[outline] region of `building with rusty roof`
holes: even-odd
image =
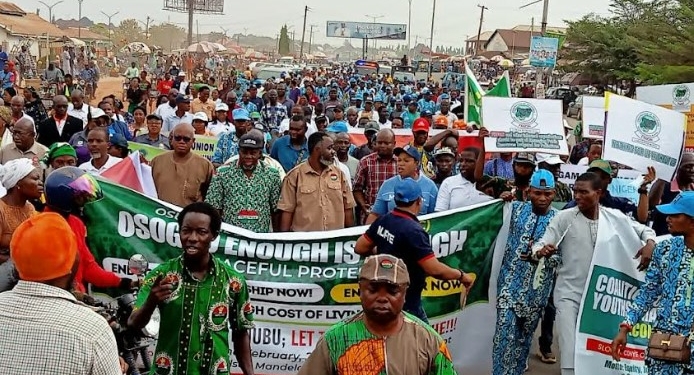
[[[3,49],[11,53],[19,51],[20,46],[24,45],[28,47],[30,52],[34,56],[40,56],[39,46],[46,49],[46,40],[52,41],[61,40],[66,37],[65,33],[60,29],[35,13],[30,13],[25,11],[15,4],[10,2],[0,2],[0,39],[2,42]]]

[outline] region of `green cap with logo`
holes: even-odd
[[[609,162],[605,160],[601,159],[597,159],[592,161],[589,165],[588,172],[590,172],[595,169],[603,172],[609,175],[610,176],[612,176],[612,168]]]
[[[410,282],[409,274],[406,266],[403,260],[394,256],[386,254],[381,254],[377,255],[371,256],[365,260],[360,272],[359,278],[365,280],[372,282],[382,282],[396,285],[409,284]]]

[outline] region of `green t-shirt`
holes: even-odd
[[[136,309],[143,306],[157,277],[163,275],[164,281],[173,284],[174,292],[168,300],[158,306],[161,316],[160,331],[150,374],[173,374],[202,375],[228,373],[230,365],[229,330],[239,331],[253,328],[253,308],[251,304],[245,278],[223,262],[211,255],[212,265],[211,270],[203,280],[196,281],[183,265],[183,257],[179,256],[160,265],[147,274],[137,298]]]

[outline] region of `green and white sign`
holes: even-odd
[[[256,327],[252,332],[252,353],[256,372],[264,374],[295,374],[324,331],[333,324],[360,311],[357,282],[361,259],[354,252],[355,242],[367,227],[360,227],[334,231],[305,233],[254,233],[225,224],[222,233],[212,246],[213,253],[247,277],[255,310]],[[422,225],[429,234],[434,252],[440,260],[452,267],[463,269],[476,275],[476,283],[467,299],[468,307],[462,312],[459,307],[460,283],[428,279],[423,294],[424,306],[432,325],[449,343],[458,372],[470,374],[488,374],[490,370],[494,307],[488,302],[494,286],[490,286],[494,249],[504,244],[497,243],[504,216],[504,203],[495,201],[467,209],[422,216]],[[89,247],[105,269],[127,276],[127,258],[136,253],[141,253],[151,262],[152,266],[181,254],[178,226],[175,219],[180,209],[152,199],[128,189],[104,181],[100,182],[104,191],[105,198],[86,207]],[[470,346],[471,338],[484,345]],[[233,360],[233,372],[238,372],[237,363]]]
[[[686,116],[682,113],[655,105],[608,93],[606,93],[607,117],[603,150],[603,158],[629,166],[636,170],[645,172],[649,166],[655,167],[657,178],[670,182],[673,178],[685,143]]]
[[[555,100],[491,97],[484,96],[482,100],[482,116],[484,125],[490,132],[489,137],[485,138],[485,151],[490,152],[540,152],[561,155],[568,155],[568,149],[563,122],[563,115],[561,101]]]

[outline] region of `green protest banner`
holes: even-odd
[[[196,136],[192,148],[193,152],[210,160],[211,159],[218,140],[216,137],[208,136]],[[151,159],[169,150],[140,143],[130,141],[128,142],[130,150],[134,151],[138,150],[145,154],[145,158],[151,161]]]
[[[361,259],[353,251],[357,239],[367,227],[361,227],[325,232],[299,233],[254,233],[224,224],[222,232],[212,245],[211,252],[247,277],[257,326],[251,332],[255,370],[267,374],[295,374],[322,334],[331,325],[361,310],[357,282]],[[468,309],[460,310],[459,301],[461,286],[459,282],[439,281],[428,277],[423,295],[424,306],[432,325],[448,340],[451,353],[463,353],[467,335],[480,327],[459,323],[459,318],[479,314],[478,321],[489,321],[488,310],[475,309],[476,305],[488,305],[490,279],[494,249],[504,216],[503,202],[496,201],[466,209],[423,216],[422,225],[430,235],[433,251],[442,262],[474,274],[477,280],[468,297]],[[104,199],[85,207],[89,247],[103,268],[128,277],[127,259],[135,253],[143,254],[151,263],[151,267],[181,254],[176,218],[179,208],[154,200],[126,188],[103,181]],[[237,362],[231,362],[237,373]],[[488,358],[476,359],[486,363]]]
[[[135,142],[129,140],[128,146],[131,151],[140,151],[145,157],[149,162],[155,157],[168,151],[168,150],[153,146]]]

